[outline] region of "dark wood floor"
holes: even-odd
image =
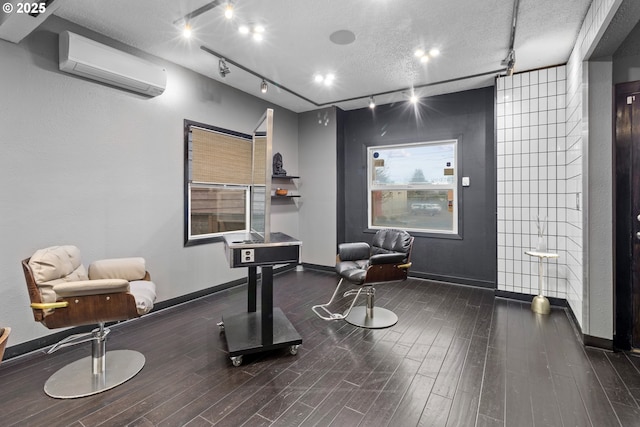
[[[147,365],[134,379],[114,389],[92,397],[69,400],[51,399],[42,390],[45,379],[62,366],[89,353],[88,343],[49,354],[38,353],[12,359],[0,365],[0,426],[46,426],[341,426],[640,426],[640,359],[627,354],[607,352],[582,346],[564,309],[553,309],[549,316],[534,315],[527,304],[494,298],[492,291],[436,283],[415,279],[378,287],[377,304],[393,310],[400,317],[397,326],[383,330],[363,330],[340,321],[326,322],[314,316],[309,306],[328,300],[337,281],[334,273],[307,270],[303,272],[291,271],[275,276],[274,304],[282,308],[304,339],[296,357],[283,350],[244,357],[243,366],[233,367],[227,354],[225,341],[216,325],[223,312],[246,310],[246,287],[231,289],[114,327],[108,341],[108,349],[130,348],[145,353]]]

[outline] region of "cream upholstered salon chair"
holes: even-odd
[[[80,251],[76,246],[53,246],[37,251],[22,263],[35,320],[50,329],[95,324],[99,327],[87,334],[72,335],[53,346],[48,354],[62,347],[92,341],[92,355],[65,366],[51,376],[45,384],[44,389],[49,396],[60,398],[72,398],[88,396],[110,389],[125,382],[137,374],[145,364],[145,357],[138,352],[129,350],[106,351],[106,340],[109,329],[104,327],[105,323],[132,319],[147,313],[152,309],[156,296],[155,284],[151,282],[143,258],[124,258],[96,261],[90,265],[88,271],[81,263]]]
[[[397,323],[398,319],[397,315],[391,311],[374,305],[375,289],[372,285],[386,282],[406,280],[411,263],[410,258],[414,238],[406,230],[384,229],[378,231],[374,236],[371,245],[365,242],[349,243],[340,244],[336,262],[336,271],[340,276],[340,280],[329,303],[318,305],[312,307],[313,311],[324,320],[345,320],[349,323],[359,327],[376,329],[390,327]],[[335,299],[344,281],[361,287],[344,292],[343,297],[356,294],[348,309],[343,313],[337,313],[330,311],[328,307]],[[358,297],[362,292],[367,296],[367,302],[365,306],[354,306]]]
[[[0,362],[2,361],[7,343],[11,330],[11,328],[7,327],[3,327],[5,328],[0,328]]]

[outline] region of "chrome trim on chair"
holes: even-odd
[[[327,321],[334,320],[341,320],[348,316],[352,308],[353,308],[358,297],[364,288],[365,287],[361,287],[356,291],[355,289],[348,291],[343,294],[343,297],[351,295],[354,293],[356,294],[351,304],[345,313],[336,313],[332,312],[327,308],[334,300],[339,291],[340,287],[345,279],[341,278],[329,302],[325,304],[323,304],[312,306],[312,309],[315,314],[322,319]],[[324,312],[329,315],[326,316],[319,312],[320,309],[324,310]]]

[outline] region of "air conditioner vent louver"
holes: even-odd
[[[160,95],[166,89],[166,70],[161,67],[143,59],[70,32],[66,31],[59,35],[59,48],[60,52],[59,65],[60,70],[129,90],[152,96]]]

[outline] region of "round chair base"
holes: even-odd
[[[391,311],[380,307],[373,307],[373,317],[367,317],[367,306],[359,306],[353,307],[349,315],[344,320],[353,325],[364,328],[377,329],[387,328],[395,325],[398,321],[397,315]]]
[[[62,368],[52,375],[45,384],[44,390],[47,395],[55,398],[66,399],[83,397],[93,395],[113,388],[125,382],[135,376],[144,366],[145,358],[141,353],[130,350],[115,350],[106,352],[106,367],[104,373],[96,375],[92,374],[92,356],[78,360]]]

